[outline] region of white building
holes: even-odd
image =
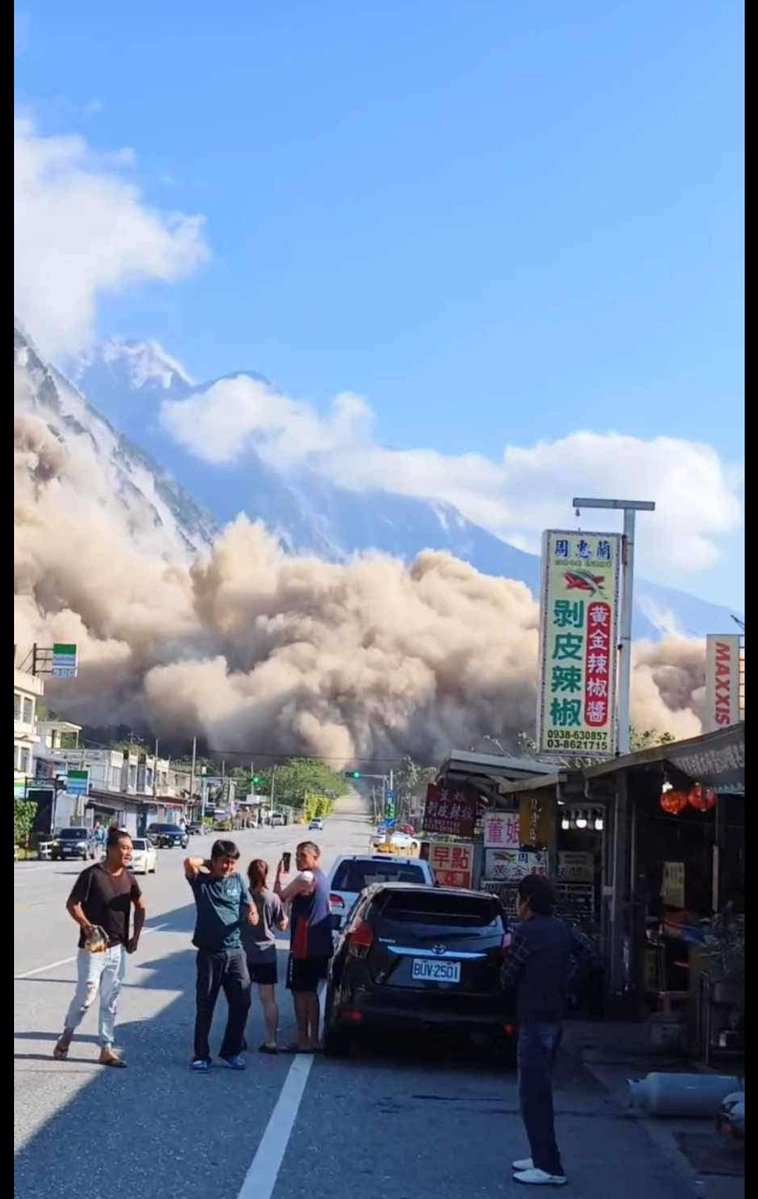
[[[14,668],[14,794],[23,797],[27,782],[35,777],[34,759],[37,740],[37,702],[44,694],[44,682],[42,678]]]

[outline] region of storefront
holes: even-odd
[[[607,1012],[635,1017],[687,1006],[691,1014],[706,942],[713,943],[712,923],[726,912],[743,912],[745,862],[744,727],[744,723],[689,740],[663,745],[578,770],[555,770],[541,762],[531,778],[518,769],[520,761],[490,757],[484,765],[457,761],[457,773],[439,776],[453,815],[460,816],[462,796],[473,792],[475,820],[467,829],[473,859],[473,885],[499,893],[507,910],[514,911],[517,884],[526,873],[542,873],[554,880],[559,912],[594,937],[604,959]]]

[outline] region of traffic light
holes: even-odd
[[[361,777],[361,773],[358,771],[345,771],[345,777],[354,779],[358,779]]]
[[[255,787],[259,785],[263,781],[262,776],[256,774],[256,775],[252,776],[249,781],[251,786]]]

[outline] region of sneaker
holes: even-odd
[[[520,1172],[514,1173],[513,1177],[516,1182],[529,1185],[542,1185],[561,1186],[566,1185],[567,1179],[565,1175],[553,1175],[537,1168],[531,1167],[530,1169]]]
[[[517,1160],[512,1163],[512,1168],[513,1172],[525,1172],[533,1169],[533,1161],[530,1157],[526,1159]]]
[[[246,1064],[240,1055],[230,1057],[222,1057],[221,1060],[231,1069],[239,1071],[246,1069]]]
[[[210,1059],[195,1059],[191,1062],[190,1069],[196,1072],[208,1072],[211,1065]]]

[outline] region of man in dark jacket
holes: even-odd
[[[518,888],[517,914],[521,923],[514,931],[502,974],[503,987],[516,989],[519,1026],[518,1061],[521,1112],[531,1149],[531,1158],[513,1162],[514,1180],[523,1184],[562,1186],[567,1182],[555,1137],[552,1087],[554,1062],[561,1039],[564,1014],[569,996],[580,973],[598,960],[590,940],[553,915],[554,899],[552,888],[546,879],[531,874],[523,879]]]

